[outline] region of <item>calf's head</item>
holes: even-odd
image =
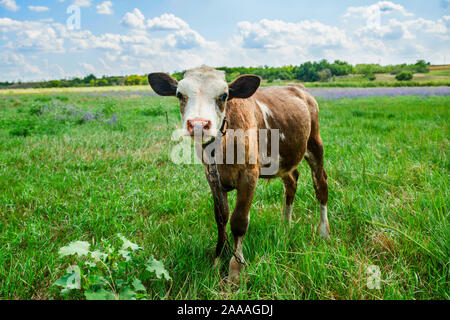
[[[252,75],[244,75],[239,77],[231,83],[227,84],[224,72],[206,66],[202,66],[185,72],[184,78],[179,82],[166,73],[152,73],[148,75],[148,80],[150,85],[156,93],[162,96],[175,96],[179,99],[184,131],[186,135],[192,136],[201,134],[203,142],[207,142],[217,135],[219,131],[225,116],[225,109],[228,100],[236,98],[248,98],[252,96],[258,88],[260,84],[260,77]]]

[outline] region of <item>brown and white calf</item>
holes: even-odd
[[[229,217],[227,193],[232,190],[237,189],[237,200],[230,222],[234,240],[235,251],[229,265],[229,279],[235,282],[238,280],[244,259],[242,251],[243,241],[250,220],[249,213],[258,179],[280,177],[284,184],[284,216],[288,222],[291,218],[292,210],[299,174],[297,167],[304,157],[311,168],[315,192],[320,205],[320,222],[318,230],[323,238],[329,238],[329,225],[327,215],[327,201],[328,197],[327,176],[323,166],[324,160],[323,144],[319,132],[319,113],[318,104],[311,94],[300,85],[260,88],[260,77],[252,75],[243,75],[228,85],[224,72],[204,66],[186,71],[180,83],[165,73],[153,73],[148,76],[149,83],[156,93],[163,96],[175,96],[179,98],[184,133],[193,136],[197,129],[203,133],[203,148],[217,137],[226,116],[228,129],[241,130],[279,129],[279,145],[278,170],[271,175],[261,175],[263,165],[258,154],[256,163],[248,161],[248,155],[244,164],[226,163],[217,165],[221,184],[220,195],[226,202],[225,210],[219,210],[218,196],[214,194],[215,217],[218,228],[218,240],[216,248],[216,263],[226,241],[226,227]],[[258,151],[260,141],[256,138],[256,149],[246,140],[242,142],[247,153]],[[222,144],[225,153],[229,134],[224,134]],[[213,193],[218,192],[212,185]]]

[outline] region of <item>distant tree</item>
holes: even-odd
[[[108,80],[103,78],[104,79],[100,79],[96,81],[96,86],[106,86],[110,85],[110,84]]]
[[[182,72],[177,72],[173,74],[172,73],[172,77],[173,77],[178,81],[182,80],[184,76],[184,71]]]
[[[332,74],[330,69],[325,69],[318,72],[319,78],[321,82],[327,82],[332,76]]]
[[[52,80],[48,82],[48,86],[51,87],[61,87],[61,81],[57,80]]]
[[[418,60],[414,66],[415,72],[422,73],[428,73],[430,71],[429,66],[429,64],[424,60]]]
[[[226,80],[227,82],[231,82],[235,80],[236,78],[240,76],[240,73],[238,72],[232,72],[234,73],[226,74]]]
[[[311,82],[318,81],[320,77],[319,76],[314,65],[310,62],[306,62],[298,67],[294,67],[295,78],[302,81]]]
[[[119,85],[120,83],[120,78],[118,77],[112,77],[108,78],[110,79],[110,84],[113,85]]]
[[[337,60],[336,59],[332,65],[331,63],[329,67],[333,76],[344,76],[349,74],[354,73],[354,67],[348,63],[343,61]]]
[[[73,86],[80,85],[83,81],[79,78],[75,77],[77,78],[74,78],[71,80],[70,81]]]
[[[83,81],[82,79],[83,83],[87,84],[91,84],[92,79],[93,80],[95,81],[97,79],[95,75],[91,74],[89,75],[84,78],[83,77]]]
[[[138,85],[142,84],[143,80],[143,78],[137,75],[130,75],[125,78],[125,85],[129,86],[130,85]]]

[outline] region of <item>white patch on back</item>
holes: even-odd
[[[263,115],[264,123],[265,123],[266,129],[270,129],[270,127],[267,120],[268,117],[272,116],[272,113],[268,107],[264,104],[257,100],[256,101],[256,102]]]

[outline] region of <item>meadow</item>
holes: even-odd
[[[243,246],[248,265],[239,288],[230,288],[225,281],[230,254],[226,253],[219,268],[212,269],[216,237],[212,198],[201,165],[175,165],[168,155],[177,142],[171,140],[171,133],[179,126],[180,118],[176,99],[138,95],[106,95],[66,90],[46,90],[28,94],[6,91],[0,98],[0,299],[63,299],[55,283],[68,265],[58,255],[58,249],[75,240],[89,241],[97,244],[119,233],[143,247],[143,254],[162,260],[172,279],[145,282],[151,299],[450,299],[449,276],[450,239],[449,216],[449,97],[377,97],[333,100],[319,99],[321,131],[325,146],[325,165],[329,178],[329,215],[332,237],[326,242],[315,233],[319,220],[319,207],[315,199],[309,168],[301,162],[298,190],[294,204],[292,225],[284,226],[282,214],[283,186],[280,180],[259,182],[251,210],[251,223]],[[381,277],[380,289],[369,289],[367,271],[373,266],[379,268]],[[231,193],[231,208],[236,194]]]

